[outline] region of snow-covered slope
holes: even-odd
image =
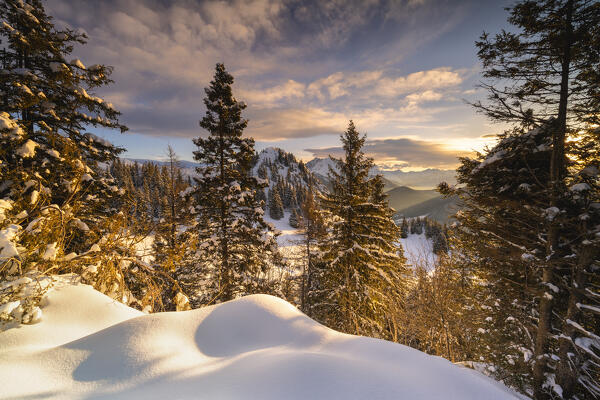
[[[424,233],[420,234],[408,234],[406,238],[400,239],[404,254],[408,264],[413,267],[421,267],[428,271],[434,270],[437,258],[437,257],[433,250],[433,245],[430,239],[428,239]]]
[[[280,178],[285,179],[297,188],[306,187],[311,183],[315,185],[314,190],[324,190],[319,181],[311,172],[310,169],[301,162],[296,159],[294,155],[279,148],[269,147],[258,153],[252,171],[252,175],[261,177],[260,168],[264,168],[263,173],[265,173],[269,183],[269,188],[272,188]]]
[[[334,161],[329,158],[314,158],[314,159],[306,163],[307,168],[314,174],[322,180],[328,180],[329,169],[330,167],[335,170],[337,170],[337,167]]]
[[[321,326],[281,299],[265,295],[254,295],[219,305],[185,312],[144,315],[118,304],[88,286],[63,283],[49,293],[43,307],[44,320],[36,325],[13,328],[0,333],[0,398],[139,399],[449,399],[514,399],[513,395],[503,387],[477,372],[456,366],[441,358],[429,356],[404,346],[379,340],[341,334]]]

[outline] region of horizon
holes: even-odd
[[[233,95],[249,104],[243,115],[250,121],[244,134],[255,138],[257,151],[270,147],[279,147],[304,161],[340,154],[339,136],[352,118],[361,134],[368,134],[364,150],[380,165],[393,170],[455,169],[459,156],[469,155],[492,143],[501,127],[490,123],[467,104],[484,96],[476,87],[481,70],[474,43],[483,31],[495,32],[506,26],[505,1],[411,0],[399,3],[390,1],[328,3],[279,0],[174,2],[130,0],[126,1],[104,0],[91,3],[48,0],[46,5],[56,24],[84,31],[89,36],[87,45],[76,47],[73,54],[86,64],[103,63],[114,67],[114,84],[98,93],[122,112],[121,121],[131,129],[124,134],[100,129],[90,129],[93,133],[127,150],[123,157],[159,160],[170,144],[182,160],[193,161],[191,138],[207,134],[197,125],[205,111],[202,101],[217,62],[223,62],[235,79]]]

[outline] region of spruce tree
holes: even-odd
[[[85,66],[80,60],[69,58],[75,45],[85,44],[86,36],[70,29],[59,30],[53,24],[39,0],[8,0],[0,3],[0,34],[4,43],[0,89],[3,95],[0,113],[0,199],[3,204],[3,216],[0,225],[3,247],[0,263],[0,279],[11,279],[20,275],[33,275],[44,272],[57,273],[64,271],[81,273],[85,280],[116,299],[135,302],[141,291],[132,294],[136,278],[129,268],[136,256],[122,239],[127,217],[117,208],[124,193],[100,163],[110,164],[122,150],[86,131],[90,126],[126,130],[118,121],[119,113],[112,105],[96,95],[95,90],[109,84],[112,68],[102,65]],[[22,321],[31,321],[30,302],[26,310],[21,310]],[[136,275],[147,282],[152,280],[151,274]],[[3,294],[2,299],[11,299]]]
[[[167,151],[168,162],[161,170],[161,186],[157,181],[154,186],[163,190],[160,210],[161,220],[156,226],[156,232],[154,244],[155,261],[167,270],[172,271],[178,268],[187,247],[190,232],[185,229],[191,224],[191,214],[189,210],[191,199],[185,195],[190,189],[181,172],[177,155],[169,145]]]
[[[293,208],[290,213],[290,216],[288,222],[290,226],[294,228],[298,228],[300,224],[300,218],[299,213],[297,208]]]
[[[484,33],[477,44],[487,80],[482,86],[489,91],[488,102],[474,105],[493,120],[516,124],[524,132],[532,128],[544,126],[551,142],[547,181],[543,183],[546,223],[539,233],[545,244],[544,257],[536,254],[541,270],[537,312],[539,316],[536,329],[533,374],[533,390],[535,399],[545,399],[556,394],[568,398],[600,394],[599,385],[568,358],[556,354],[555,332],[572,331],[570,319],[554,316],[561,315],[559,303],[555,301],[557,292],[547,288],[569,291],[571,297],[582,289],[576,287],[575,268],[566,267],[574,263],[583,263],[582,270],[589,271],[593,263],[586,248],[595,246],[587,237],[594,235],[593,228],[589,229],[574,242],[568,238],[572,229],[563,217],[572,213],[583,215],[581,205],[571,202],[572,195],[567,187],[572,172],[569,164],[567,139],[580,131],[586,131],[600,122],[600,76],[597,71],[600,65],[599,40],[600,9],[597,2],[586,0],[552,0],[534,1],[518,1],[510,10],[509,21],[516,29],[512,32],[504,31],[494,37]],[[562,354],[578,352],[574,335],[559,335],[562,348],[571,347]]]
[[[269,214],[272,219],[279,220],[284,217],[284,210],[282,200],[280,196],[278,186],[274,186],[269,193]]]
[[[195,191],[199,248],[197,262],[204,277],[208,277],[210,289],[207,293],[207,301],[224,301],[261,290],[263,273],[276,261],[278,254],[276,242],[270,226],[263,220],[263,210],[256,194],[265,187],[263,181],[251,175],[251,170],[254,160],[254,139],[243,138],[242,134],[248,122],[242,118],[242,112],[247,106],[234,98],[232,92],[233,76],[226,71],[223,64],[217,64],[214,77],[207,89],[204,101],[207,111],[199,125],[210,133],[207,138],[197,137],[193,143],[198,147],[193,156],[201,165],[197,170]]]
[[[401,232],[401,238],[406,238],[408,237],[409,229],[409,225],[406,219],[407,218],[403,218],[400,226]]]
[[[325,223],[314,193],[314,187],[310,184],[306,192],[306,196],[300,207],[300,221],[299,226],[302,237],[301,243],[304,248],[304,261],[301,286],[300,301],[300,309],[307,315],[312,317],[313,313],[312,306],[317,300],[317,295],[313,292],[314,286],[313,278],[315,275],[315,262],[317,262],[316,248],[319,242],[327,235]]]
[[[344,332],[382,337],[389,336],[389,322],[390,308],[397,305],[390,302],[402,289],[405,266],[401,247],[398,243],[400,232],[391,219],[392,212],[382,192],[382,181],[380,177],[370,178],[368,174],[374,162],[361,151],[366,138],[358,133],[351,120],[347,130],[341,137],[345,154],[345,159],[335,159],[339,173],[331,169],[329,173],[333,191],[322,198],[322,206],[329,214],[332,222],[330,235],[320,245],[322,272],[319,276],[321,288],[327,292],[327,303],[320,306],[318,318],[329,326]]]

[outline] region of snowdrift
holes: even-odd
[[[501,385],[474,371],[456,366],[441,358],[430,356],[407,347],[379,340],[342,334],[329,329],[308,318],[287,302],[271,296],[257,295],[202,309],[176,313],[143,314],[118,303],[87,286],[61,279],[43,300],[43,321],[35,325],[14,327],[0,333],[0,398],[139,399],[469,399],[515,399],[514,395]]]

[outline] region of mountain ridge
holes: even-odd
[[[435,188],[439,183],[444,181],[451,184],[455,183],[455,171],[431,168],[420,171],[406,171],[390,169],[375,165],[371,171],[371,175],[381,174],[384,178],[385,190],[388,191],[397,187],[406,186],[416,190],[429,190]],[[303,163],[310,172],[314,175],[325,185],[329,183],[328,175],[330,166],[335,168],[335,164],[330,158],[320,158],[316,157],[309,161]],[[178,160],[180,167],[185,175],[194,176],[196,168],[199,164],[193,161],[183,160]],[[133,158],[122,158],[121,160],[126,162],[153,163],[160,165],[168,164],[168,161],[160,160]],[[277,147],[271,146],[257,152],[257,158],[262,152],[275,153],[281,151],[286,154],[294,154]]]

